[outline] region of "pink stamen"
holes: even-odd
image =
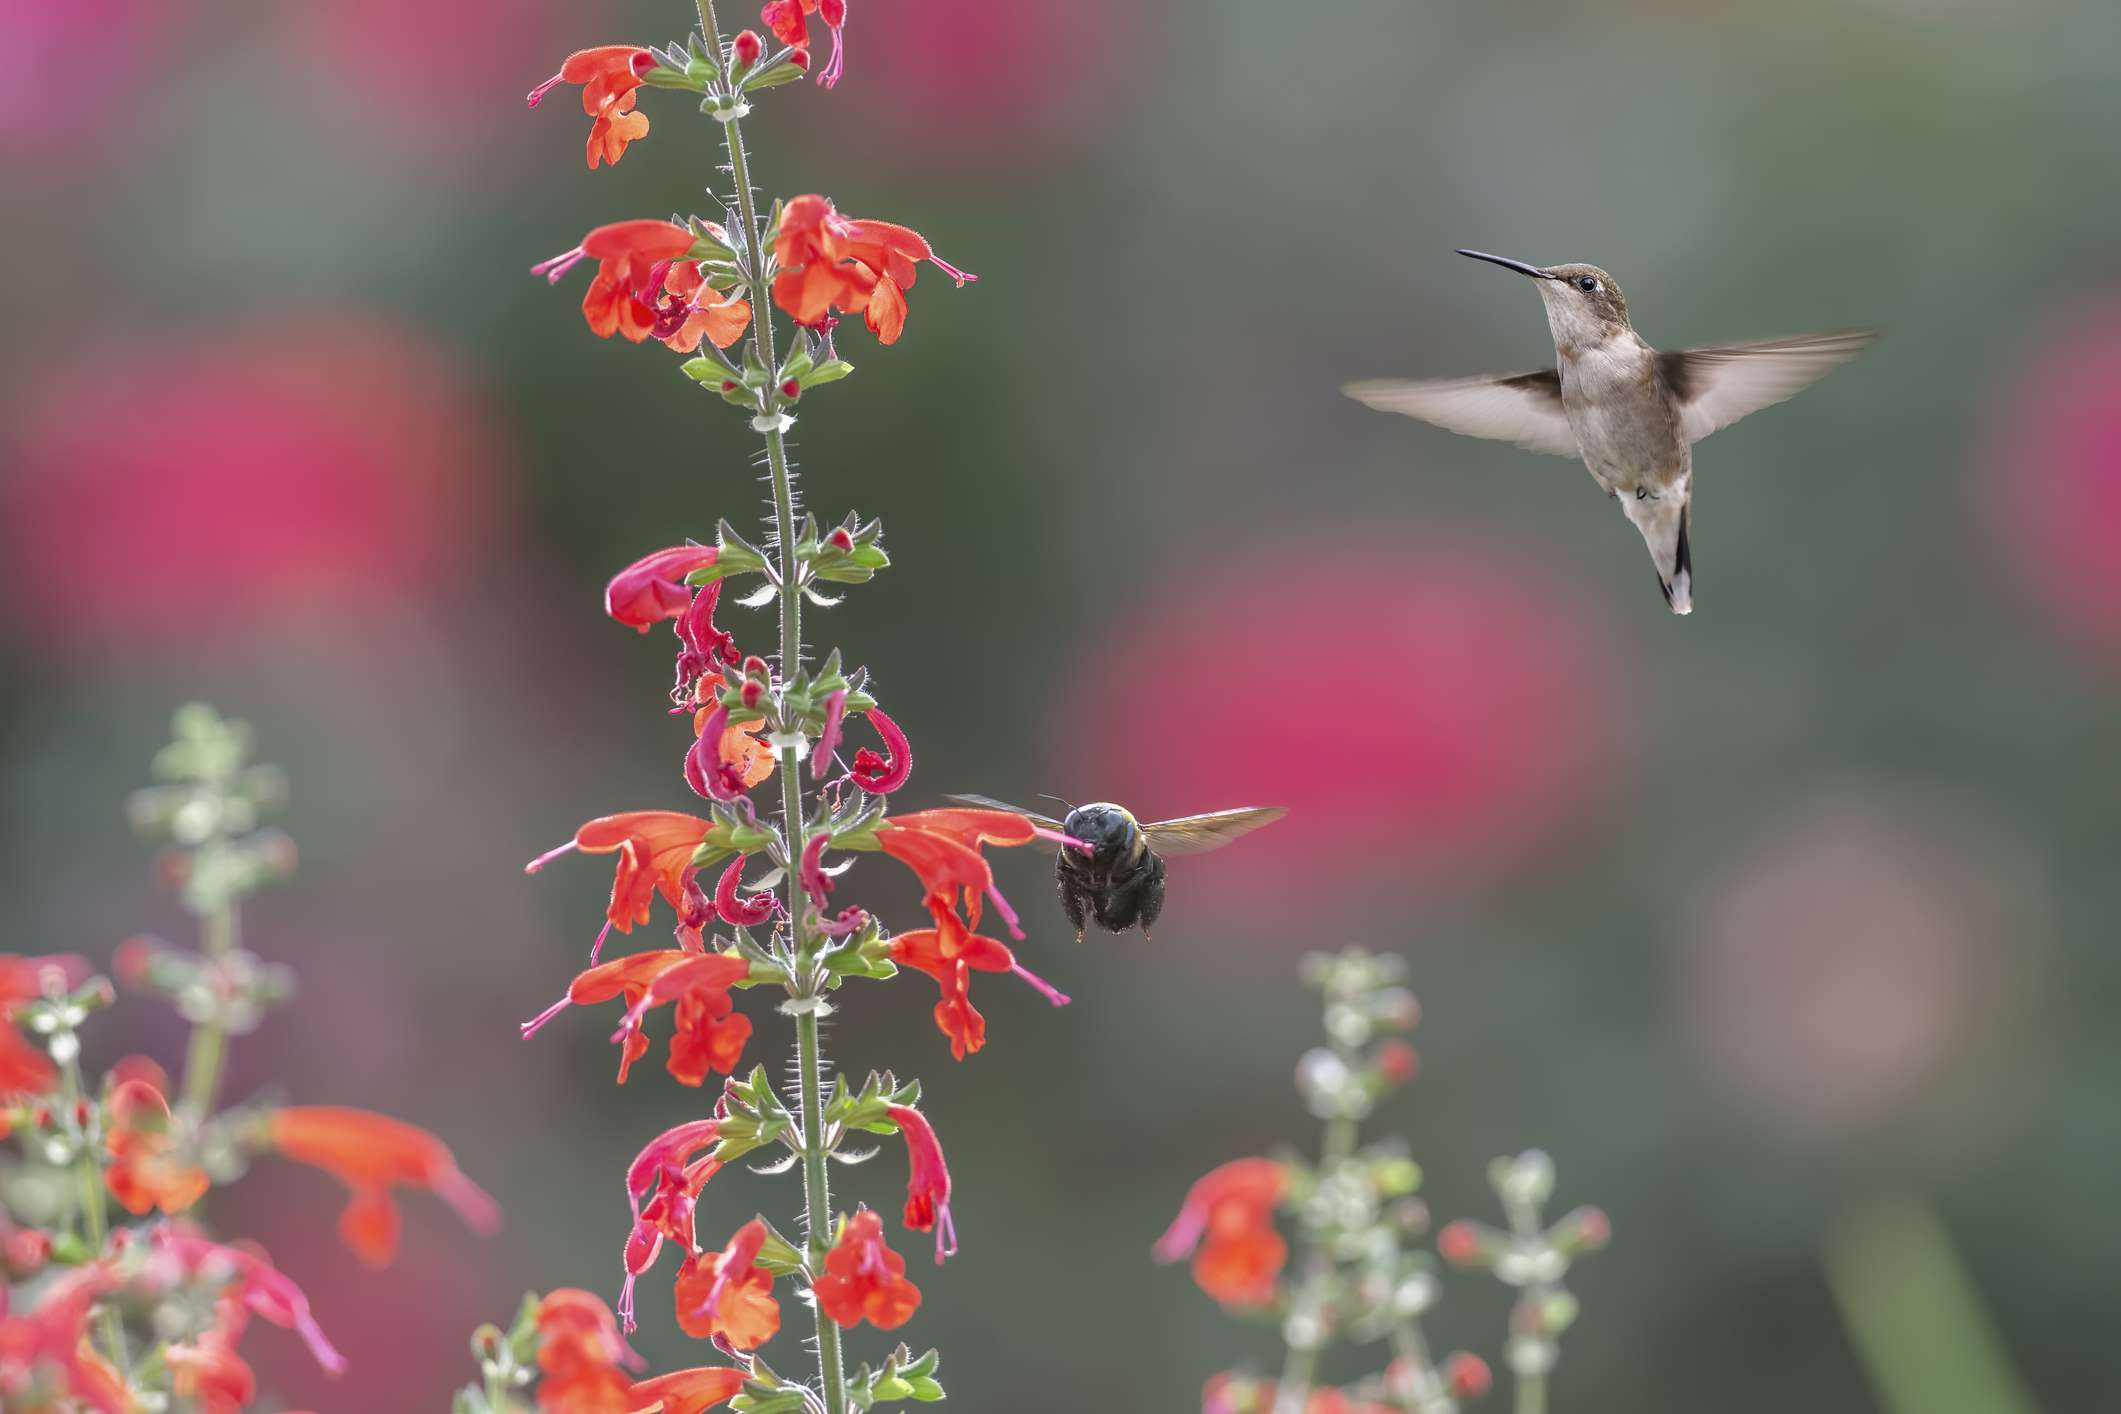
[[[554,87],[564,81],[564,73],[558,72],[529,92],[526,105],[533,109],[539,105],[545,95]]]
[[[550,284],[556,285],[575,265],[587,258],[584,249],[580,246],[532,266],[531,273],[544,276]]]
[[[812,755],[812,779],[820,779],[827,773],[835,759],[840,740],[847,692],[841,688],[828,696],[825,721]]]
[[[957,1237],[948,1200],[938,1204],[936,1226],[936,1265],[942,1265],[948,1257],[956,1255],[958,1250]]]
[[[1020,921],[1016,912],[996,885],[990,882],[986,889],[986,894],[1003,920],[1013,939],[1022,941],[1026,936],[1020,925]]]
[[[1204,1208],[1188,1207],[1182,1211],[1178,1217],[1152,1248],[1152,1257],[1161,1264],[1182,1260],[1194,1251],[1206,1230],[1206,1216]]]
[[[530,1039],[546,1024],[563,1010],[572,1005],[571,997],[563,996],[560,1000],[531,1020],[520,1024],[519,1029],[524,1040]]]
[[[1034,825],[1034,834],[1036,838],[1061,847],[1074,849],[1088,856],[1096,854],[1096,846],[1061,832]]]
[[[574,851],[577,847],[576,842],[571,839],[565,843],[538,856],[524,866],[524,873],[535,874],[552,861],[562,855]]]
[[[959,269],[931,252],[929,261],[954,280],[959,288],[968,283],[975,283],[979,279],[978,275]]]
[[[497,1201],[466,1176],[458,1172],[444,1175],[433,1184],[433,1191],[447,1204],[452,1207],[476,1233],[489,1234],[499,1229],[501,1222],[501,1210]]]
[[[591,967],[597,966],[601,950],[612,928],[612,923],[608,919],[593,942],[589,957]]]
[[[622,1329],[626,1334],[633,1334],[637,1329],[635,1301],[636,1275],[629,1271],[624,1279],[616,1311],[621,1323]]]
[[[832,40],[832,51],[826,67],[819,75],[818,81],[821,86],[829,90],[834,87],[843,75],[844,67],[843,32],[841,27],[833,25],[830,29]]]
[[[1030,985],[1056,1007],[1068,1005],[1071,999],[1052,985],[1028,970],[1019,963],[1012,960],[1011,971]]]

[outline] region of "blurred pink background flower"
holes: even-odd
[[[311,311],[277,318],[270,330],[104,349],[58,363],[20,392],[8,476],[0,485],[0,577],[19,628],[51,644],[80,635],[134,642],[241,622],[286,619],[324,601],[406,597],[428,590],[474,556],[498,517],[494,433],[455,359],[413,333],[341,311]]]
[[[1684,1024],[1713,1081],[1770,1129],[1802,1142],[1827,1142],[1857,1134],[1910,1103],[1965,1046],[1975,1007],[2006,970],[1991,963],[2005,939],[2006,887],[1980,837],[1924,801],[1846,788],[1806,801],[1756,837],[1700,896],[1678,965]]]
[[[1232,582],[1215,567],[1196,567],[1169,590],[1144,592],[1147,614],[1120,616],[1115,638],[1095,650],[1071,696],[1076,749],[1060,780],[1087,798],[1116,798],[1146,819],[1242,805],[1287,804],[1293,813],[1257,839],[1172,869],[1172,887],[1193,909],[1219,898],[1229,907],[1289,906],[1292,890],[1313,898],[1378,869],[1395,893],[1515,858],[1573,822],[1628,741],[1619,731],[1609,636],[1568,587],[1528,568],[1526,555],[1456,535],[1451,542],[1287,545],[1232,550],[1219,564],[1273,563],[1281,572]],[[1081,714],[1084,700],[1112,706]]]
[[[2060,621],[2086,639],[2110,666],[2121,666],[2121,297],[2112,297],[2076,317],[2033,350],[2005,398],[1993,472],[1980,478],[1982,519],[2000,525],[2016,571]]]
[[[116,133],[134,117],[132,104],[139,102],[134,85],[147,75],[150,63],[156,60],[174,5],[167,0],[0,0],[0,50],[6,57],[7,79],[0,87],[0,151],[12,158],[63,159],[85,144]],[[118,87],[133,95],[125,103],[93,102],[87,91],[92,73],[95,87]]]

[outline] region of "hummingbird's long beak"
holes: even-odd
[[[1531,277],[1546,279],[1558,278],[1546,271],[1523,262],[1469,249],[1460,249],[1455,252],[1464,256],[1492,263]]]

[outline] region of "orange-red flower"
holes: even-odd
[[[927,973],[937,981],[942,994],[933,1014],[940,1030],[950,1040],[954,1058],[961,1060],[985,1046],[985,1020],[969,1001],[970,971],[1012,972],[1033,986],[1055,1006],[1066,1005],[1070,999],[1017,962],[1009,948],[998,940],[968,932],[952,912],[937,914],[937,927],[898,933],[890,940],[893,961]]]
[[[806,17],[814,12],[827,27],[832,37],[832,50],[827,66],[818,76],[819,83],[828,89],[836,85],[844,71],[843,31],[846,20],[846,0],[767,0],[761,11],[761,19],[781,42],[805,51],[811,46]]]
[[[756,1218],[740,1227],[722,1251],[711,1258],[698,1253],[686,1259],[675,1284],[676,1317],[681,1329],[697,1339],[723,1338],[735,1350],[751,1352],[771,1339],[780,1329],[780,1309],[772,1294],[772,1275],[755,1262],[768,1237],[764,1221]]]
[[[656,308],[658,318],[653,333],[671,349],[688,353],[695,351],[703,340],[718,348],[728,348],[748,329],[752,311],[749,301],[741,296],[737,287],[718,291],[708,284],[697,261],[674,264],[666,276]]]
[[[889,1106],[885,1113],[899,1128],[907,1147],[909,1162],[908,1197],[903,1217],[906,1226],[917,1231],[934,1231],[936,1235],[936,1261],[938,1265],[957,1251],[956,1236],[950,1210],[951,1178],[933,1126],[919,1110],[904,1106]]]
[[[1157,1260],[1171,1263],[1192,1254],[1194,1278],[1206,1294],[1231,1307],[1258,1307],[1273,1302],[1276,1279],[1286,1259],[1286,1243],[1273,1226],[1272,1216],[1288,1187],[1284,1166],[1267,1159],[1249,1158],[1226,1163],[1198,1180],[1186,1197],[1180,1214],[1153,1249]]]
[[[728,1401],[740,1392],[748,1376],[740,1370],[720,1367],[700,1367],[666,1374],[635,1383],[632,1390],[635,1410],[644,1411],[660,1406],[660,1414],[695,1414]]]
[[[585,321],[600,338],[621,332],[630,342],[642,343],[656,330],[660,285],[673,262],[693,251],[697,240],[691,230],[663,220],[630,220],[598,227],[587,234],[580,246],[531,268],[555,283],[582,260],[595,259],[599,267],[582,304]]]
[[[745,724],[730,724],[728,708],[717,702],[697,709],[694,715],[695,745],[688,751],[683,770],[684,778],[702,798],[728,800],[737,798],[771,776],[777,758],[772,746],[757,736],[766,726],[764,720]]]
[[[892,817],[879,824],[875,835],[883,851],[914,870],[923,884],[924,904],[937,919],[962,907],[966,925],[976,928],[981,918],[982,898],[991,898],[1014,934],[1021,937],[1015,914],[996,888],[993,873],[978,848],[983,844],[1012,846],[1030,843],[1037,835],[1030,819],[1012,812],[970,808],[945,808]]]
[[[141,1215],[158,1208],[169,1215],[189,1209],[209,1189],[209,1176],[197,1163],[174,1151],[172,1112],[160,1086],[146,1078],[123,1079],[112,1089],[106,1110],[106,1145],[110,1158],[103,1175],[110,1193],[130,1212]]]
[[[863,1207],[843,1224],[837,1240],[825,1259],[825,1270],[812,1287],[819,1310],[838,1325],[850,1328],[865,1319],[881,1330],[894,1330],[910,1318],[922,1299],[916,1286],[904,1276],[905,1260],[889,1248],[883,1237],[881,1218],[873,1211]]]
[[[583,109],[593,120],[585,155],[592,171],[602,162],[617,163],[629,143],[646,135],[650,128],[646,115],[633,111],[638,89],[645,75],[656,67],[656,60],[646,49],[619,45],[586,49],[570,55],[557,73],[530,92],[527,102],[534,109],[551,88],[562,82],[583,85]]]
[[[605,937],[614,928],[623,933],[650,920],[652,899],[658,891],[675,910],[684,910],[692,855],[711,827],[707,820],[675,811],[634,811],[591,820],[579,828],[573,839],[526,864],[525,873],[535,873],[560,854],[575,851],[618,854],[605,925],[591,949],[591,962],[596,963]]]
[[[889,222],[851,219],[837,212],[829,200],[815,194],[792,199],[783,207],[774,249],[781,269],[772,286],[774,301],[798,323],[815,328],[824,325],[833,309],[863,314],[870,329],[887,346],[900,338],[907,312],[904,292],[913,286],[918,262],[928,260],[961,285],[977,278],[937,258],[927,240],[909,228]]]
[[[390,1190],[398,1185],[428,1188],[449,1205],[476,1231],[487,1234],[499,1227],[499,1205],[460,1170],[448,1146],[427,1131],[390,1117],[358,1109],[330,1106],[297,1106],[274,1110],[267,1123],[272,1144],[283,1156],[328,1171],[348,1188],[351,1198],[340,1219],[340,1236],[363,1262],[377,1268],[388,1264],[395,1252],[400,1218]]]
[[[527,1038],[568,1005],[595,1005],[623,995],[629,1006],[612,1038],[623,1047],[617,1081],[624,1084],[633,1062],[646,1053],[649,1044],[640,1024],[647,1011],[663,1003],[676,1002],[675,1026],[666,1067],[673,1076],[688,1085],[699,1086],[710,1071],[731,1073],[752,1030],[750,1020],[734,1010],[727,989],[748,975],[750,964],[740,957],[678,949],[665,949],[636,954],[592,967],[576,977],[566,997],[521,1029]]]
[[[33,1390],[68,1395],[72,1402],[63,1407],[89,1409],[101,1414],[129,1414],[133,1406],[120,1379],[93,1349],[87,1340],[87,1322],[94,1303],[118,1282],[108,1267],[97,1262],[61,1277],[46,1288],[35,1307],[19,1316],[0,1312],[0,1407],[13,1408]]]
[[[639,1361],[621,1337],[609,1309],[592,1292],[564,1287],[542,1297],[534,1319],[540,1341],[536,1360],[542,1377],[536,1395],[538,1407],[547,1414],[626,1414],[638,1407],[633,1398],[633,1382],[621,1367]]]

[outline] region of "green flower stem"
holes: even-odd
[[[105,1248],[110,1224],[101,1170],[94,1144],[84,1142],[74,1162],[84,1234],[91,1251],[100,1257]],[[130,1383],[129,1349],[119,1314],[113,1306],[105,1302],[99,1321],[107,1354]],[[62,1064],[62,1100],[68,1112],[74,1111],[86,1094],[77,1052]]]
[[[779,559],[780,674],[785,683],[800,669],[802,634],[793,476],[778,415],[782,407],[766,257],[740,121],[732,116],[722,126],[742,226],[741,237],[750,279],[751,337],[754,354],[769,376],[760,401],[763,414],[772,424],[764,435],[773,491]],[[804,962],[812,944],[804,929],[806,902],[798,869],[805,847],[801,761],[792,747],[780,753],[784,838],[787,851],[786,903],[799,967],[796,985],[809,1005],[796,1016],[808,1257],[813,1273],[821,1268],[832,1230],[819,1035],[821,999],[814,992],[815,979]],[[820,1308],[815,1311],[820,1385],[827,1414],[846,1414],[848,1405],[838,1328]],[[703,38],[727,79],[726,52],[711,0],[695,0]]]
[[[1304,1283],[1297,1296],[1289,1324],[1302,1327],[1314,1337],[1304,1344],[1289,1342],[1282,1374],[1278,1382],[1273,1414],[1301,1414],[1314,1382],[1324,1338],[1319,1329],[1330,1279],[1330,1259],[1323,1250],[1315,1250]],[[1327,1121],[1319,1171],[1323,1177],[1353,1156],[1359,1136],[1359,1121],[1343,1116]]]
[[[215,1102],[226,1053],[226,1032],[218,1011],[192,1029],[180,1091],[180,1110],[196,1125],[210,1116]],[[238,931],[237,908],[232,900],[224,900],[204,916],[203,925],[204,952],[210,960],[219,961],[235,950]]]
[[[1531,1371],[1514,1371],[1515,1393],[1514,1414],[1545,1414],[1548,1405],[1547,1390],[1549,1368]],[[1532,1243],[1541,1240],[1542,1230],[1538,1207],[1504,1194],[1503,1203],[1512,1231],[1521,1242]],[[1534,1281],[1527,1284],[1520,1300],[1542,1310],[1557,1289],[1552,1282]],[[1545,1337],[1551,1353],[1559,1350],[1550,1337]]]

